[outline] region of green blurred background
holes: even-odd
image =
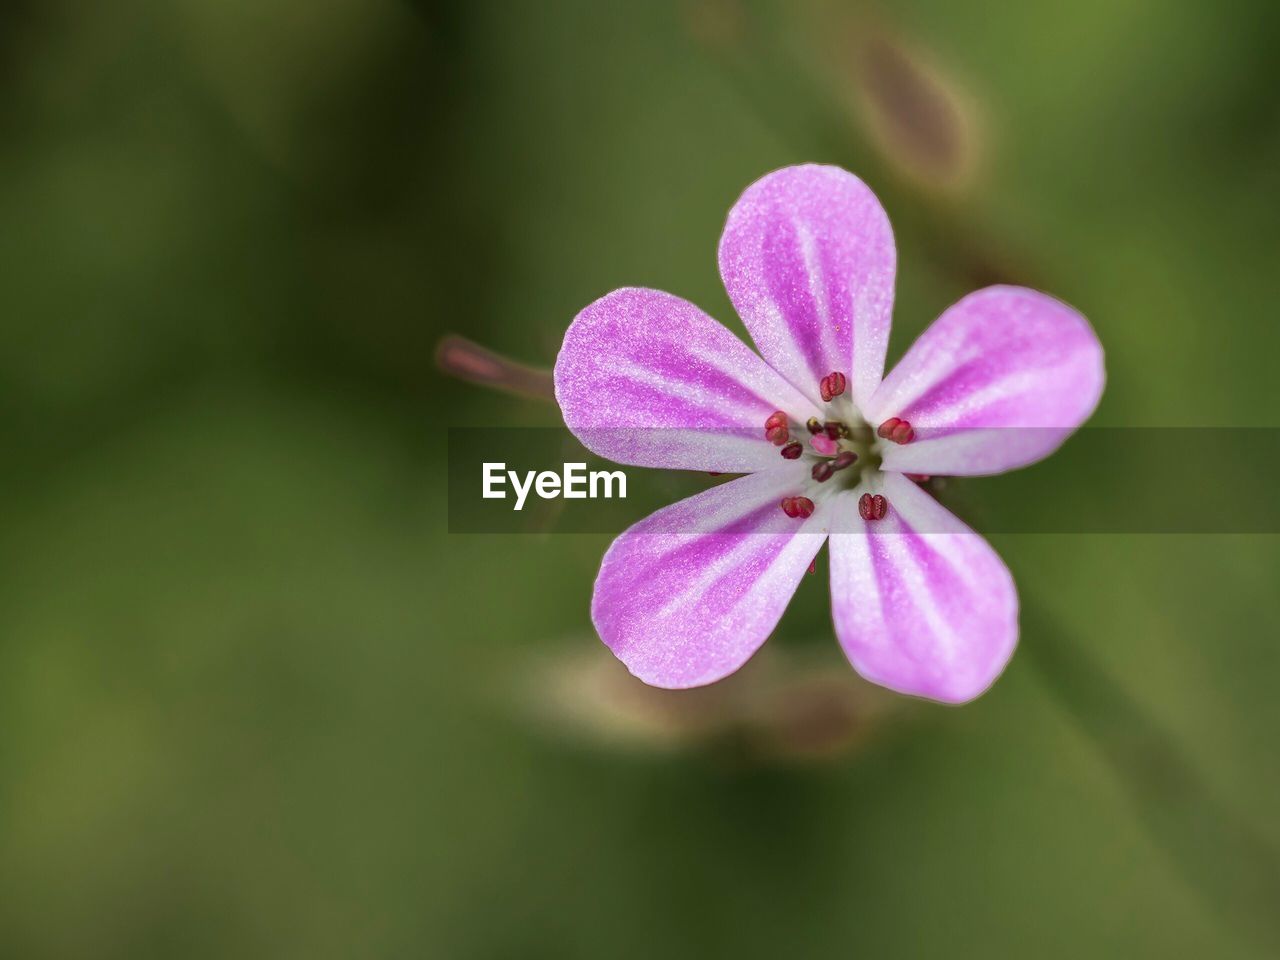
[[[438,338],[455,331],[529,364],[548,366],[575,311],[617,285],[667,288],[736,325],[715,269],[715,245],[728,207],[750,180],[788,162],[834,161],[868,180],[894,220],[900,262],[891,362],[944,306],[972,288],[1002,278],[1050,289],[1089,315],[1108,350],[1109,383],[1096,425],[1275,426],[1280,175],[1279,7],[1142,0],[1043,4],[722,0],[412,3],[393,0],[17,0],[0,13],[0,493],[0,954],[9,957],[650,957],[665,956],[1278,957],[1280,542],[1264,536],[995,536],[1025,603],[1021,650],[991,693],[961,710],[881,696],[849,672],[831,635],[822,560],[758,663],[708,692],[662,696],[637,687],[593,637],[587,606],[605,535],[447,535],[444,438],[448,426],[559,424],[556,407],[448,379],[432,360]],[[1215,470],[1189,449],[1187,470]]]

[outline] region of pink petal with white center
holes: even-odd
[[[554,369],[556,396],[567,426],[590,450],[610,460],[633,465],[743,473],[778,466],[779,449],[765,439],[765,422],[776,409],[788,414],[796,427],[819,410],[722,325],[685,300],[661,291],[626,287],[606,295],[581,311],[568,329]]]
[[[719,265],[725,288],[765,360],[816,401],[821,378],[833,372],[846,373],[853,401],[859,405],[869,399],[881,380],[890,327],[897,253],[888,217],[872,191],[856,176],[833,166],[805,165],[781,169],[751,184],[731,210],[719,246]]]
[[[806,521],[785,516],[778,503],[782,497],[801,493],[808,472],[804,464],[788,463],[774,470],[732,480],[654,513],[618,536],[604,557],[594,590],[592,616],[600,637],[637,678],[657,687],[686,688],[715,682],[740,668],[773,631],[797,586],[826,537],[826,507],[821,501]]]
[[[896,691],[948,703],[964,703],[982,694],[1003,671],[1015,647],[1018,633],[1016,589],[1007,568],[987,542],[910,481],[896,474],[880,474],[853,492],[841,495],[832,503],[830,564],[834,622],[840,643],[856,671],[866,679]],[[859,515],[857,500],[864,491],[885,495],[889,506],[885,518],[866,522]]]
[[[949,475],[980,475],[997,473],[1032,463],[1054,451],[1095,410],[1105,383],[1103,349],[1087,320],[1073,308],[1045,294],[1021,287],[996,286],[973,292],[945,311],[920,337],[885,379],[864,411],[872,425],[896,416],[911,423],[916,438],[904,445],[887,444],[883,469],[902,472]]]

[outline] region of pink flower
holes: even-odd
[[[870,681],[900,692],[958,704],[986,691],[1008,662],[1017,641],[1018,596],[1008,569],[989,545],[912,481],[916,475],[984,476],[1027,465],[1053,452],[1095,409],[1104,385],[1103,349],[1084,316],[1057,300],[1029,289],[997,285],[970,294],[943,312],[887,377],[882,377],[891,321],[896,252],[888,216],[865,183],[837,167],[806,165],[777,170],[750,186],[731,211],[718,248],[722,282],[764,360],[698,308],[674,295],[642,288],[618,289],[583,309],[567,331],[555,368],[556,396],[569,429],[595,454],[632,465],[748,474],[660,510],[619,535],[605,555],[595,586],[591,615],[602,639],[636,676],[654,686],[680,688],[709,684],[737,670],[766,640],[828,535],[835,633],[855,670]]]

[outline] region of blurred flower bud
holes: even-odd
[[[581,641],[593,645],[584,649],[579,643],[576,653],[557,656],[535,667],[522,699],[549,731],[607,746],[662,750],[705,742],[725,732],[740,712],[734,701],[743,682],[733,683],[734,677],[721,684],[684,691],[664,690],[647,685],[630,675],[624,666],[594,639]]]
[[[876,718],[889,701],[877,691],[849,675],[839,676],[833,671],[810,671],[781,683],[756,707],[752,730],[754,743],[760,753],[779,760],[790,761],[819,760],[841,756],[853,748],[876,727]]]
[[[924,186],[948,191],[966,186],[975,166],[977,147],[974,121],[953,79],[946,77],[930,59],[880,28],[864,24],[843,56],[845,71],[852,77],[859,115],[872,141],[893,167]]]
[[[609,747],[656,751],[686,750],[733,746],[749,762],[771,764],[822,761],[844,756],[882,726],[881,721],[887,711],[909,708],[909,701],[885,694],[856,677],[842,661],[826,666],[804,666],[775,651],[762,650],[737,673],[713,685],[685,690],[666,690],[648,686],[633,676],[599,644],[591,651],[553,658],[535,670],[521,700],[550,733]]]

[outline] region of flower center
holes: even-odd
[[[803,491],[784,498],[780,505],[786,516],[802,519],[812,515],[815,496],[826,496],[839,490],[855,489],[862,480],[880,469],[883,442],[907,443],[915,436],[910,424],[900,418],[891,418],[876,429],[866,422],[848,399],[836,402],[847,391],[847,376],[837,370],[822,378],[819,385],[822,398],[827,405],[825,420],[813,416],[802,426],[792,422],[784,411],[774,411],[764,423],[765,437],[780,448],[779,454],[786,460],[804,460],[809,466],[809,480],[803,484]],[[883,496],[866,494],[860,499],[859,510],[864,519],[881,520],[889,507]]]

